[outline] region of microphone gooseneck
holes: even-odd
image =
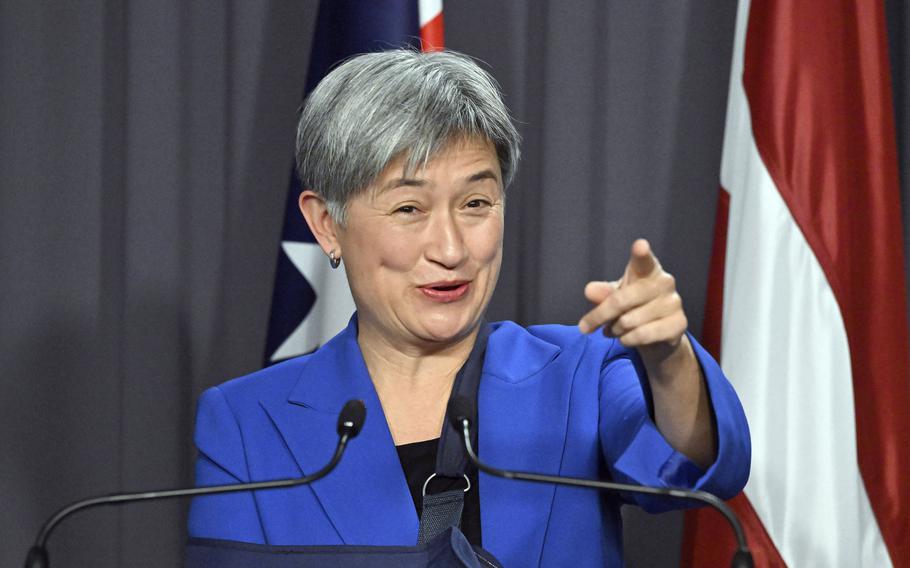
[[[334,469],[340,461],[348,442],[359,434],[365,421],[366,409],[364,403],[359,400],[349,400],[340,412],[337,427],[339,439],[332,456],[328,463],[315,473],[299,478],[199,487],[104,495],[77,501],[60,509],[45,522],[28,554],[25,564],[26,568],[48,568],[49,564],[46,543],[53,529],[63,520],[77,511],[103,505],[119,505],[133,502],[258,490],[266,490],[291,487],[311,483],[324,477]]]
[[[731,567],[736,568],[753,568],[753,560],[747,545],[745,534],[740,523],[732,509],[722,500],[713,494],[703,491],[653,487],[563,476],[558,476],[506,470],[497,468],[482,462],[475,452],[471,440],[471,423],[468,402],[460,397],[451,399],[447,413],[453,427],[461,433],[467,454],[470,460],[479,470],[494,476],[509,479],[542,483],[566,485],[611,491],[637,493],[693,500],[711,506],[720,512],[732,527],[739,547],[732,558]]]

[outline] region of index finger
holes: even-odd
[[[626,280],[629,282],[649,276],[661,266],[653,253],[648,241],[644,239],[637,239],[633,244],[631,248],[630,258],[626,272]]]

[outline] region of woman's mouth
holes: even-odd
[[[470,281],[454,281],[450,282],[437,282],[418,287],[424,296],[434,302],[445,303],[453,302],[461,299],[467,294],[470,285]]]

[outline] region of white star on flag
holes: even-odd
[[[282,248],[288,257],[314,290],[316,298],[310,310],[298,326],[270,357],[271,363],[310,352],[326,342],[343,329],[356,309],[349,289],[343,264],[336,269],[332,269],[319,244],[306,242],[282,241]]]

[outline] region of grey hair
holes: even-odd
[[[497,82],[468,56],[450,51],[424,53],[405,49],[357,55],[335,69],[323,79],[307,98],[301,110],[296,139],[296,156],[299,175],[304,188],[312,190],[325,199],[330,213],[337,222],[344,223],[347,200],[367,189],[393,159],[407,155],[406,172],[412,172],[424,165],[448,144],[462,137],[483,137],[495,146],[505,188],[512,182],[518,162],[520,138],[502,98]]]

